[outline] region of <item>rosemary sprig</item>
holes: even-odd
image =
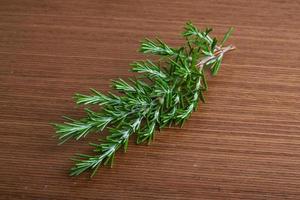
[[[129,138],[133,134],[137,134],[137,144],[153,141],[155,134],[155,129],[160,129],[173,124],[182,126],[192,113],[198,106],[199,98],[204,104],[205,100],[202,93],[208,89],[204,70],[209,69],[213,75],[217,75],[224,55],[227,52],[236,48],[231,45],[223,48],[223,45],[229,37],[233,29],[229,29],[222,41],[218,43],[217,39],[209,36],[212,29],[208,29],[201,31],[190,22],[187,22],[182,36],[185,38],[186,42],[181,48],[175,48],[171,47],[159,39],[154,40],[146,39],[141,43],[140,52],[147,54],[157,55],[161,57],[160,62],[155,63],[149,60],[133,62],[132,66],[132,71],[140,74],[137,78],[126,81],[122,79],[114,80],[111,85],[123,95],[117,95],[112,93],[104,94],[91,88],[91,95],[76,94],[75,99],[76,103],[86,105],[92,104],[101,106],[101,112],[95,112],[86,108],[87,117],[79,120],[69,119],[69,121],[62,124],[54,124],[58,138],[63,142],[74,137],[77,140],[86,136],[92,132],[100,132],[107,128],[109,132],[108,136],[97,144],[89,144],[94,147],[94,155],[89,155],[79,154],[74,158],[75,166],[71,168],[70,175],[78,175],[87,170],[93,170],[92,177],[100,166],[109,164],[112,165],[116,151],[123,146],[126,152]]]

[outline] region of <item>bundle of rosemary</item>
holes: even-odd
[[[201,31],[190,22],[187,22],[182,35],[185,38],[186,42],[181,48],[172,48],[162,41],[158,39],[153,40],[147,39],[141,42],[140,52],[160,56],[159,62],[153,62],[149,60],[135,62],[131,64],[133,72],[141,74],[133,79],[126,81],[122,79],[114,80],[112,83],[113,87],[117,90],[119,95],[112,93],[104,94],[91,88],[91,95],[76,94],[75,99],[76,103],[85,105],[94,104],[101,106],[101,111],[96,112],[86,108],[87,117],[79,120],[67,118],[69,121],[62,124],[54,124],[58,138],[63,142],[72,138],[79,139],[86,136],[92,132],[100,132],[107,128],[110,134],[98,144],[93,143],[89,144],[94,147],[94,155],[89,155],[79,154],[74,158],[75,166],[71,168],[70,175],[78,175],[87,170],[93,170],[92,175],[93,177],[99,166],[108,164],[112,165],[116,151],[122,147],[126,151],[129,139],[134,133],[136,136],[136,141],[138,144],[146,142],[150,143],[154,138],[156,129],[160,129],[173,124],[182,126],[189,117],[193,111],[197,109],[199,98],[204,104],[205,100],[203,94],[207,89],[207,84],[204,70],[209,69],[214,76],[218,73],[222,59],[225,53],[235,48],[230,45],[223,48],[223,45],[232,32],[232,28],[226,33],[222,41],[218,42],[216,38],[212,38],[208,35],[213,29],[208,29]]]

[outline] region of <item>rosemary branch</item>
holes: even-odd
[[[140,75],[128,81],[121,79],[112,81],[112,87],[122,94],[118,95],[112,93],[104,94],[91,88],[91,95],[76,94],[75,99],[76,103],[82,105],[99,105],[101,110],[96,112],[86,108],[87,117],[77,120],[66,118],[70,121],[59,124],[54,124],[58,138],[62,143],[72,138],[77,140],[87,136],[90,132],[100,132],[107,128],[109,132],[108,136],[97,144],[93,143],[89,144],[94,148],[94,155],[78,154],[74,159],[75,165],[71,168],[70,175],[78,175],[87,170],[93,170],[92,177],[100,166],[108,164],[112,166],[116,151],[123,146],[125,152],[128,146],[128,140],[132,134],[137,134],[137,144],[146,142],[150,143],[154,140],[155,130],[160,129],[173,124],[182,126],[189,117],[193,111],[197,109],[199,100],[205,102],[203,92],[208,89],[204,71],[207,69],[211,71],[212,75],[217,75],[223,58],[224,54],[236,48],[231,45],[222,47],[234,29],[230,29],[219,43],[216,38],[212,38],[208,35],[213,29],[206,29],[202,32],[190,22],[185,25],[185,29],[182,34],[186,41],[182,47],[178,48],[171,47],[159,39],[154,40],[146,39],[141,43],[140,52],[150,54],[161,56],[160,62],[153,62],[150,60],[138,61],[131,64],[133,72],[137,72]]]

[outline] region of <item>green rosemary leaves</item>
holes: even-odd
[[[160,62],[153,62],[149,60],[135,62],[131,64],[133,72],[137,72],[140,75],[136,78],[126,81],[122,79],[114,80],[112,84],[115,90],[122,94],[119,96],[113,93],[104,94],[93,89],[89,95],[77,94],[75,96],[76,103],[86,105],[92,104],[101,106],[101,112],[96,112],[86,108],[86,118],[78,120],[67,118],[69,121],[62,124],[54,124],[58,138],[62,143],[72,138],[79,139],[84,137],[93,132],[102,132],[106,127],[109,133],[107,137],[96,144],[90,144],[94,149],[94,155],[87,155],[79,154],[74,158],[75,164],[71,169],[70,175],[78,175],[87,170],[93,170],[93,176],[100,165],[112,165],[115,154],[122,146],[126,152],[128,141],[131,135],[135,134],[137,139],[136,143],[150,143],[154,138],[156,129],[160,129],[173,124],[182,126],[189,117],[193,111],[197,109],[199,100],[205,102],[203,92],[207,90],[207,85],[204,70],[209,69],[213,75],[217,75],[223,57],[226,52],[235,48],[232,46],[222,47],[232,32],[232,28],[226,33],[223,40],[218,43],[217,39],[209,36],[212,29],[208,29],[201,31],[190,22],[188,22],[182,35],[187,42],[181,48],[174,48],[169,46],[159,39],[154,40],[146,39],[141,43],[140,52],[144,53],[157,55],[161,57]]]

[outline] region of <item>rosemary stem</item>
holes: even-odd
[[[196,66],[198,66],[201,71],[205,65],[206,64],[210,61],[216,59],[220,57],[224,57],[223,56],[225,53],[233,50],[237,48],[236,47],[232,45],[228,45],[230,46],[222,47],[217,46],[215,51],[213,55],[209,56],[206,57],[201,60]]]

